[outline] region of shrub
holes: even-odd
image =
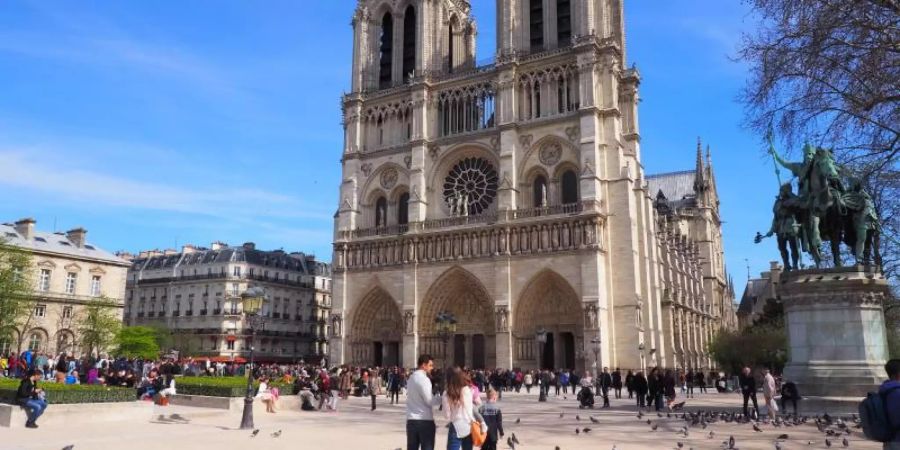
[[[130,388],[110,387],[95,385],[68,385],[49,382],[39,382],[38,386],[46,392],[46,399],[49,404],[101,403],[112,402],[123,402],[136,401],[136,391]],[[14,404],[19,383],[19,379],[0,379],[0,403]]]
[[[222,377],[218,377],[198,376],[200,377],[180,377],[176,378],[176,389],[179,394],[208,396],[219,397],[242,397],[246,395],[246,388],[247,378],[240,376]],[[277,382],[271,382],[271,386],[279,389],[281,395],[289,395],[293,392],[290,384]],[[258,382],[254,381],[254,389],[258,387]]]

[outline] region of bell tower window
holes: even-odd
[[[406,10],[404,15],[403,32],[403,77],[404,81],[408,81],[415,71],[416,67],[416,15],[415,10],[411,4]]]
[[[379,88],[385,88],[390,87],[392,80],[393,48],[393,18],[389,12],[384,15],[382,21],[380,43],[380,59]]]
[[[557,47],[563,47],[568,46],[571,42],[571,29],[571,4],[570,0],[557,0],[556,10],[557,18]]]
[[[543,35],[544,31],[543,6],[543,0],[529,0],[529,12],[530,48],[532,52],[540,51],[543,50],[544,43],[544,39]]]

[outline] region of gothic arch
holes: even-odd
[[[493,301],[481,281],[473,274],[458,266],[454,266],[446,271],[429,287],[419,311],[418,329],[420,340],[420,351],[432,354],[439,363],[452,362],[457,365],[465,365],[478,368],[493,367],[495,363],[495,327]],[[452,313],[457,321],[455,334],[449,343],[448,348],[444,348],[438,334],[435,319],[437,314],[444,311]],[[446,350],[447,361],[443,356]]]
[[[522,178],[532,167],[539,166],[546,167],[555,172],[554,168],[558,165],[567,162],[577,166],[578,156],[578,150],[576,146],[563,137],[551,134],[542,137],[532,144],[524,154],[518,168],[519,177]],[[546,164],[540,160],[540,150],[549,144],[558,144],[562,151],[557,160],[551,164]]]
[[[33,350],[43,352],[47,351],[49,344],[48,340],[49,338],[49,333],[43,328],[37,327],[29,330],[25,335],[25,339],[23,342],[23,348],[29,348]]]
[[[56,354],[74,352],[76,348],[75,337],[74,333],[68,329],[61,329],[56,332],[55,343]]]
[[[376,286],[365,295],[350,312],[350,334],[353,340],[349,343],[350,351],[350,363],[357,365],[399,365],[400,344],[404,327],[402,317],[397,303],[384,289]]]
[[[563,367],[578,368],[583,357],[578,350],[583,346],[584,328],[582,309],[578,294],[568,281],[553,270],[545,269],[533,276],[521,293],[514,309],[513,333],[514,347],[514,365],[525,367]],[[552,336],[545,345],[549,350],[540,346],[535,339],[536,333],[540,328]]]

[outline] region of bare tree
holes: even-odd
[[[787,148],[799,148],[804,141],[832,149],[838,161],[849,169],[850,175],[860,179],[871,194],[883,223],[881,243],[886,272],[896,280],[898,260],[900,256],[900,214],[897,199],[900,194],[900,86],[900,0],[745,0],[760,19],[760,26],[754,33],[744,35],[738,58],[749,63],[751,74],[740,97],[745,106],[747,125],[762,137],[776,129]]]

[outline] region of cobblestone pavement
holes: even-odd
[[[86,418],[84,422],[61,425],[50,424],[37,429],[3,429],[0,433],[0,450],[57,450],[73,443],[75,450],[98,450],[120,448],[135,450],[181,449],[190,447],[224,449],[339,449],[392,450],[405,447],[404,405],[390,405],[382,395],[377,411],[369,411],[369,399],[353,398],[341,403],[339,413],[281,410],[276,414],[268,414],[260,407],[256,407],[255,422],[260,431],[256,437],[250,437],[250,432],[237,429],[241,411],[225,412],[207,409],[170,406],[165,408],[148,405],[148,419],[141,423],[110,422],[92,423]],[[680,441],[685,449],[723,449],[722,442],[734,435],[738,449],[775,449],[775,438],[784,432],[789,438],[780,445],[784,449],[826,449],[825,436],[811,424],[787,428],[763,424],[761,433],[754,431],[750,425],[716,423],[703,430],[699,427],[691,428],[687,437],[679,432],[685,421],[651,413],[639,421],[631,399],[612,400],[612,409],[579,410],[573,395],[549,397],[548,403],[539,403],[534,389],[531,395],[506,393],[501,401],[507,437],[514,432],[521,442],[520,450],[542,449],[553,450],[557,445],[561,450],[590,449],[676,449]],[[733,410],[741,405],[737,394],[705,394],[686,401],[688,407]],[[854,429],[849,437],[850,449],[879,449],[880,444],[863,440],[859,430]],[[437,410],[437,449],[446,448],[446,421]],[[841,438],[832,439],[832,449],[843,448]],[[591,428],[588,433],[575,433],[576,429]],[[649,419],[657,427],[656,432],[645,422]],[[508,449],[504,441],[498,448]],[[280,429],[280,437],[271,436]]]

